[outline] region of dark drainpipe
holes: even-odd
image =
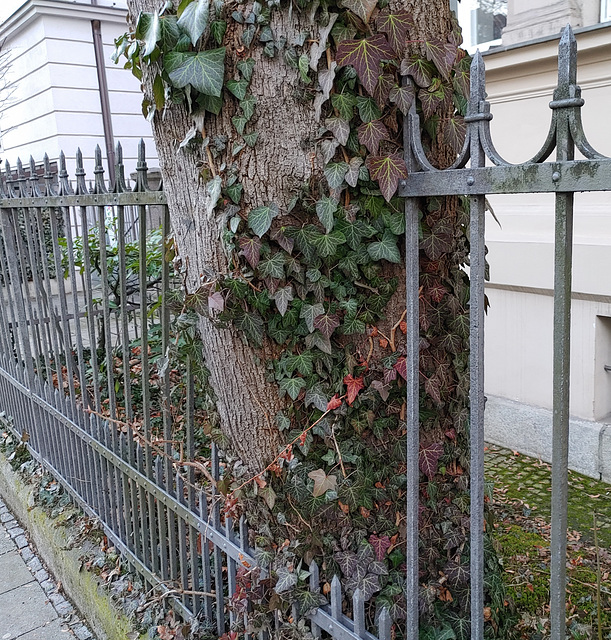
[[[115,163],[114,140],[108,89],[102,40],[101,29],[101,24],[99,20],[92,20],[92,26],[93,42],[96,64],[104,135],[110,182],[114,185],[115,175]],[[92,5],[97,5],[96,0],[92,0]]]

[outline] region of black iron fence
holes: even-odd
[[[170,221],[163,191],[149,190],[144,149],[141,144],[135,188],[128,190],[118,148],[115,184],[107,185],[98,148],[93,184],[89,189],[79,153],[73,187],[61,157],[58,187],[46,161],[42,187],[33,168],[27,178],[19,165],[15,174],[8,166],[0,190],[1,239],[0,253],[0,408],[12,417],[15,432],[29,434],[28,446],[34,457],[53,473],[87,513],[100,519],[109,538],[147,582],[172,596],[177,609],[187,617],[199,615],[214,623],[220,636],[236,621],[236,609],[226,606],[236,591],[240,572],[257,568],[256,550],[249,548],[247,524],[223,515],[214,482],[201,482],[195,457],[198,403],[196,363],[187,357],[186,371],[173,369],[171,330],[173,285],[166,255]],[[552,103],[552,126],[542,150],[527,163],[513,167],[497,154],[489,133],[490,111],[486,101],[483,60],[478,53],[473,61],[465,147],[451,168],[441,171],[431,166],[421,145],[419,119],[415,105],[405,120],[405,147],[409,176],[400,189],[406,200],[407,231],[406,248],[408,349],[407,576],[405,591],[408,606],[407,639],[418,639],[418,570],[419,330],[418,199],[427,196],[466,195],[470,198],[471,446],[471,591],[472,639],[483,639],[483,594],[484,444],[483,333],[485,256],[484,237],[485,195],[492,193],[556,192],[556,239],[552,574],[551,583],[552,638],[564,640],[570,299],[573,192],[611,189],[611,162],[593,150],[584,137],[579,114],[583,102],[576,81],[576,43],[568,27],[560,43],[559,82]],[[306,615],[313,635],[347,639],[391,640],[391,619],[384,609],[367,629],[363,595],[354,593],[351,619],[342,613],[342,588],[337,576],[332,582],[328,602]],[[178,388],[182,395],[181,438],[176,440],[171,395]],[[212,445],[208,473],[215,482],[220,476],[219,451]],[[311,591],[320,592],[317,565],[309,566]],[[574,161],[575,147],[587,159]],[[556,148],[557,161],[545,162]],[[274,633],[271,628],[258,634],[262,638]]]

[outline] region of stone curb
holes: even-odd
[[[28,555],[29,550],[32,554],[28,559],[36,569],[35,576],[47,594],[57,589],[42,565],[38,568],[28,543],[24,528],[42,560],[61,585],[67,596],[82,614],[93,633],[100,640],[129,640],[140,637],[127,617],[112,601],[105,587],[95,575],[81,568],[80,558],[83,553],[83,548],[71,548],[64,528],[58,525],[57,521],[50,518],[42,508],[35,506],[33,487],[27,484],[18,474],[14,472],[4,456],[0,454],[0,496],[20,524],[14,528],[16,545]],[[73,607],[64,599],[65,605],[58,600],[58,606],[62,608]]]
[[[27,539],[27,534],[14,517],[4,502],[0,498],[0,522],[14,543],[26,565],[47,596],[50,603],[54,608],[63,624],[67,626],[78,640],[93,640],[92,633],[80,618],[72,605],[62,594],[59,586],[46,570],[33,547]]]

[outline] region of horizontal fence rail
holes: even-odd
[[[164,191],[149,189],[144,144],[140,144],[135,188],[129,191],[123,175],[121,146],[117,148],[116,182],[110,185],[105,182],[100,148],[96,150],[95,180],[90,188],[86,185],[81,152],[76,153],[76,184],[70,184],[63,153],[60,157],[57,185],[46,157],[41,187],[33,160],[27,178],[19,161],[15,172],[7,165],[0,187],[0,408],[11,417],[11,429],[27,441],[30,452],[62,485],[85,512],[100,521],[109,539],[132,568],[139,572],[148,585],[166,593],[185,620],[197,617],[214,626],[219,636],[230,630],[238,618],[231,605],[241,569],[257,569],[256,552],[249,547],[248,527],[243,518],[237,524],[223,513],[221,497],[213,485],[196,481],[194,461],[197,401],[191,360],[181,380],[184,436],[176,441],[170,397],[176,392],[178,372],[168,365],[171,321],[178,312],[171,306],[171,291],[176,288],[164,253],[171,230]],[[313,636],[352,640],[391,640],[391,620],[386,610],[379,614],[375,631],[365,623],[365,600],[357,590],[352,599],[352,619],[342,613],[343,590],[337,577],[332,581],[329,601],[307,614]],[[222,466],[216,445],[211,445],[209,473],[215,482],[221,478]],[[323,594],[316,562],[310,565],[310,591]],[[258,633],[260,640],[267,638],[272,630]]]

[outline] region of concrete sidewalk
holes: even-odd
[[[5,505],[0,499],[0,640],[68,640],[76,638],[80,640],[94,639],[87,627],[80,622],[73,607],[58,590],[58,586],[45,569],[29,544],[24,532]]]

